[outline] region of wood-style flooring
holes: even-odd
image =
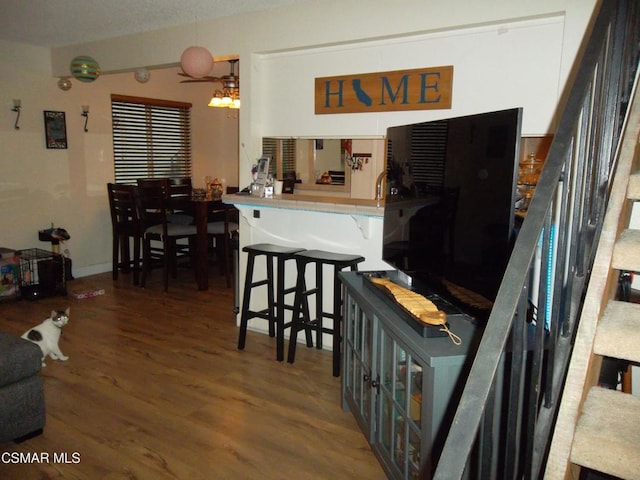
[[[43,434],[20,444],[0,443],[0,480],[63,479],[69,480],[124,479],[261,479],[281,479],[374,480],[386,478],[351,413],[341,410],[340,379],[331,376],[331,353],[298,346],[295,364],[275,361],[275,338],[249,331],[244,352],[236,349],[238,332],[233,311],[233,289],[226,289],[224,277],[212,270],[209,291],[197,291],[189,272],[181,269],[178,279],[170,279],[169,292],[163,294],[159,271],[152,272],[145,290],[132,285],[130,275],[123,275],[114,283],[110,273],[76,279],[67,283],[70,293],[104,288],[106,294],[81,300],[72,296],[0,302],[0,331],[21,334],[47,317],[52,309],[71,308],[71,318],[62,335],[60,349],[71,358],[66,363],[49,359],[41,372],[45,385],[47,421]],[[13,452],[34,453],[46,462],[12,463]]]

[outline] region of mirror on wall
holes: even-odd
[[[262,153],[272,158],[272,165],[270,173],[280,179],[295,179],[300,188],[313,189],[322,189],[334,191],[350,191],[350,168],[348,164],[351,153],[350,147],[351,139],[324,138],[318,139],[300,138],[264,137],[262,141]]]

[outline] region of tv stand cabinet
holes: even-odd
[[[449,337],[424,338],[410,325],[397,305],[374,292],[359,272],[347,272],[339,274],[345,288],[342,370],[342,408],[351,411],[386,473],[390,479],[420,479],[431,478],[475,352],[482,332],[466,316],[458,315],[448,318],[450,329],[462,339],[462,345],[456,346]]]

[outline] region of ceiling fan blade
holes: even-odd
[[[209,82],[213,83],[218,82],[222,82],[222,79],[218,77],[214,77],[208,76],[200,78],[193,78],[187,75],[178,73],[181,75],[187,77],[187,79],[179,81],[181,82],[179,83],[194,83]]]
[[[228,61],[230,65],[230,74],[219,77],[207,76],[199,78],[195,78],[183,72],[176,72],[180,76],[188,78],[179,82],[182,83],[199,83],[206,82],[217,83],[222,83],[224,88],[237,88],[239,85],[239,77],[235,73],[235,66],[238,62],[238,58],[234,59],[229,59]]]

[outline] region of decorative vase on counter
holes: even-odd
[[[209,195],[212,200],[220,200],[223,193],[223,186],[221,182],[216,178],[210,183],[209,188]]]

